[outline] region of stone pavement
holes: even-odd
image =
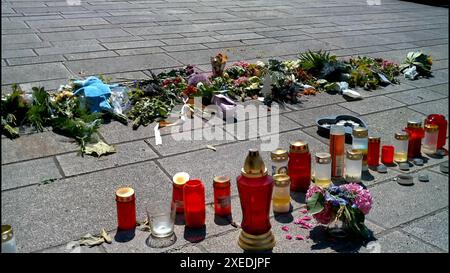
[[[391,142],[394,133],[403,128],[410,117],[424,118],[428,114],[436,112],[448,115],[448,9],[402,1],[327,0],[245,1],[181,0],[117,1],[95,0],[68,1],[58,0],[2,0],[2,92],[7,92],[12,83],[42,85],[51,90],[80,75],[103,74],[117,80],[148,77],[148,68],[156,71],[195,63],[203,72],[209,69],[209,57],[224,50],[231,60],[265,60],[271,57],[294,58],[298,52],[310,49],[326,49],[341,57],[362,54],[382,57],[401,62],[408,51],[420,49],[433,56],[433,78],[411,81],[370,92],[361,90],[365,100],[347,103],[342,97],[323,94],[303,99],[301,104],[288,106],[280,115],[280,144],[285,147],[293,139],[305,139],[310,145],[312,152],[327,151],[328,140],[316,134],[315,120],[318,116],[336,114],[353,114],[365,119],[371,132],[380,134],[384,142]],[[204,181],[207,194],[207,223],[204,231],[186,230],[183,225],[176,225],[177,242],[170,247],[161,249],[147,247],[145,243],[149,233],[137,231],[133,239],[125,243],[115,242],[92,248],[81,248],[81,252],[241,252],[237,245],[239,229],[229,224],[215,223],[212,202],[212,177],[217,174],[238,175],[247,150],[267,141],[271,133],[259,135],[257,139],[242,138],[228,127],[217,124],[214,128],[223,134],[224,140],[198,141],[174,141],[169,130],[162,130],[163,145],[156,146],[152,126],[134,131],[116,122],[103,126],[101,136],[106,142],[117,146],[118,153],[98,159],[77,156],[77,147],[71,140],[51,132],[25,135],[14,141],[2,138],[2,211],[1,222],[13,225],[20,252],[68,252],[67,243],[87,233],[97,234],[102,227],[116,234],[115,188],[125,184],[137,190],[137,218],[145,219],[145,208],[159,200],[168,198],[171,190],[171,176],[178,171],[186,171]],[[387,174],[371,173],[364,182],[374,195],[374,207],[366,221],[377,239],[374,244],[363,246],[354,243],[333,242],[325,238],[320,226],[309,232],[290,225],[293,233],[311,236],[306,241],[286,240],[281,227],[299,215],[298,208],[304,205],[304,195],[293,195],[293,212],[291,216],[272,217],[273,230],[277,240],[276,252],[448,252],[448,175],[440,172],[438,165],[449,158],[429,158],[424,167],[412,167],[409,172],[415,176],[415,184],[410,187],[401,186],[392,179],[401,172],[397,167],[390,168]],[[233,220],[239,223],[241,215],[237,190],[233,182]],[[416,175],[427,171],[431,178],[429,183],[418,182]],[[52,184],[39,185],[42,179],[57,178]],[[206,144],[215,145],[217,152],[206,148]],[[241,121],[250,126],[258,120]],[[263,158],[269,164],[267,151]],[[254,101],[243,104],[260,104]],[[194,131],[202,128],[191,126]],[[191,134],[189,130],[179,134]]]

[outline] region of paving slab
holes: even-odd
[[[2,78],[2,85],[15,83],[34,82],[34,81],[47,80],[65,78],[69,78],[73,75],[60,63],[44,63],[40,64],[36,64],[4,67],[1,72]]]
[[[448,252],[448,209],[443,211],[433,215],[427,216],[423,218],[413,222],[406,226],[401,229],[419,238]]]
[[[394,181],[388,183],[384,183],[371,188],[371,192],[374,200],[373,208],[366,218],[379,224],[385,228],[392,228],[410,221],[418,217],[423,216],[442,208],[448,206],[448,177],[430,172],[430,181],[426,183],[417,182],[417,173],[413,175],[415,181],[413,186],[403,186]]]
[[[181,64],[168,56],[164,54],[147,54],[145,55],[104,58],[96,60],[87,60],[67,61],[66,66],[75,73],[82,71],[84,71],[87,75],[107,73],[115,73],[129,71],[145,70],[151,68],[164,68],[168,67],[181,66]]]
[[[344,108],[337,105],[332,105],[328,106],[324,106],[311,109],[296,111],[291,111],[293,112],[283,114],[283,116],[287,117],[292,120],[306,127],[316,125],[316,119],[319,119],[320,117],[340,115],[349,115],[358,116],[357,114],[349,110]]]
[[[341,106],[361,115],[382,111],[394,108],[398,108],[403,106],[406,104],[391,99],[384,96],[379,96],[375,97],[366,98],[362,100],[342,103],[338,105]]]
[[[361,250],[361,252],[378,253],[431,253],[442,252],[437,249],[410,236],[405,234],[398,231],[393,232],[379,238],[375,243]]]
[[[428,102],[418,104],[410,106],[408,107],[410,108],[425,115],[427,115],[437,113],[445,115],[447,120],[448,120],[448,98],[446,99],[442,99],[438,101]]]
[[[79,153],[73,153],[56,156],[62,170],[66,176],[72,176],[80,174],[87,173],[104,169],[111,168],[138,162],[145,161],[158,157],[156,153],[143,141],[136,141],[117,145],[114,145],[116,149],[116,153],[107,156],[103,156],[99,158],[85,155],[84,157],[80,156]]]
[[[62,177],[60,172],[53,157],[38,159],[29,161],[21,162],[13,164],[2,166],[2,169],[1,180],[2,178],[1,191],[29,185],[39,183],[46,179],[58,179]]]
[[[52,132],[43,132],[45,133],[40,133],[28,135],[24,135],[14,140],[2,139],[2,165],[4,164],[43,157],[74,151],[79,149],[72,139],[58,135]]]
[[[101,229],[112,230],[116,228],[116,207],[114,195],[116,189],[121,186],[128,185],[135,189],[136,195],[137,218],[140,220],[145,218],[145,208],[152,202],[166,198],[171,191],[170,179],[152,162],[148,162],[125,167],[120,167],[98,172],[91,174],[57,181],[40,187],[36,186],[23,188],[13,191],[2,192],[2,223],[9,223],[14,227],[17,244],[19,252],[29,252],[60,245],[79,238],[86,233],[96,234],[100,233]]]

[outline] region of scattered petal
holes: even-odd
[[[301,209],[300,211],[301,213],[306,214],[308,212],[307,209]]]
[[[291,240],[292,238],[292,236],[291,235],[287,235],[284,237],[288,240]]]
[[[287,226],[282,226],[282,228],[280,228],[284,231],[289,231],[289,227]]]
[[[301,220],[308,221],[312,220],[312,217],[309,216],[305,216],[301,218],[303,219]]]
[[[294,238],[296,238],[296,240],[304,240],[305,239],[304,236],[300,235],[298,235]]]

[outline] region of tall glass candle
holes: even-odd
[[[231,215],[231,187],[230,178],[226,176],[215,176],[213,180],[214,200],[214,204],[215,214],[219,216],[226,216]]]
[[[446,143],[447,129],[448,123],[444,115],[438,114],[430,114],[425,121],[425,124],[433,124],[438,126],[438,138],[437,149],[443,149]]]
[[[294,141],[290,143],[289,159],[288,166],[288,173],[291,179],[291,185],[290,187],[291,191],[296,191],[306,192],[310,186],[311,180],[311,155],[309,152],[308,144],[303,141]]]
[[[329,187],[332,181],[331,180],[331,155],[328,153],[316,153],[315,156],[315,168],[314,181],[315,185],[324,188]]]
[[[205,208],[205,188],[200,179],[190,179],[185,185],[183,190],[184,204],[184,213],[186,226],[190,228],[202,228],[205,224],[205,219],[206,215]]]
[[[425,154],[434,155],[437,151],[437,147],[439,130],[438,126],[434,124],[428,124],[426,125],[425,126],[425,136],[422,149]]]
[[[122,187],[117,190],[116,193],[117,215],[118,219],[118,229],[123,230],[127,230],[134,229],[136,225],[136,213],[135,194],[134,190],[130,187]]]
[[[363,127],[354,127],[352,133],[352,137],[353,135],[352,142],[352,149],[354,150],[358,150],[362,153],[363,157],[362,162],[362,170],[367,172],[368,168],[367,156],[368,150],[368,129]]]
[[[359,150],[347,150],[346,154],[345,171],[345,178],[346,182],[351,183],[358,183],[361,181],[362,169],[362,163],[363,155],[361,151]]]
[[[368,161],[368,165],[371,167],[376,167],[379,165],[380,151],[380,137],[376,136],[370,136],[368,140],[368,158],[367,156]]]
[[[332,125],[330,129],[330,141],[331,167],[331,177],[342,177],[344,173],[345,149],[345,127],[341,125]]]
[[[277,213],[285,213],[289,212],[290,208],[290,179],[288,175],[284,174],[277,174],[273,176],[274,186],[272,199],[272,203],[273,211]]]
[[[409,136],[408,145],[408,158],[412,159],[420,157],[421,153],[421,146],[422,138],[424,138],[424,130],[422,127],[422,122],[419,120],[409,120],[405,129]]]
[[[394,145],[395,149],[394,156],[394,161],[399,162],[397,163],[407,162],[408,158],[408,133],[404,132],[399,132],[395,134],[395,140]]]

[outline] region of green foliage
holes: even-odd
[[[49,94],[45,91],[43,87],[33,87],[33,102],[30,108],[27,113],[27,119],[31,125],[33,125],[37,131],[42,132],[46,124],[50,121],[52,113],[50,106],[50,98]]]
[[[315,192],[311,197],[307,199],[307,208],[309,213],[314,214],[321,212],[324,208],[324,206],[323,204],[325,200],[323,194],[319,193],[321,192]]]
[[[146,126],[156,120],[166,118],[169,114],[174,105],[172,101],[168,102],[156,97],[144,97],[137,101],[136,103],[128,113],[128,117],[133,120],[133,126],[132,126],[134,130],[138,129],[141,125]]]
[[[310,51],[303,53],[299,54],[300,66],[302,69],[306,71],[313,76],[321,79],[325,79],[329,81],[340,81],[342,73],[347,73],[350,69],[348,65],[341,61],[337,60],[336,56],[329,53],[329,52],[320,50],[316,52]]]

